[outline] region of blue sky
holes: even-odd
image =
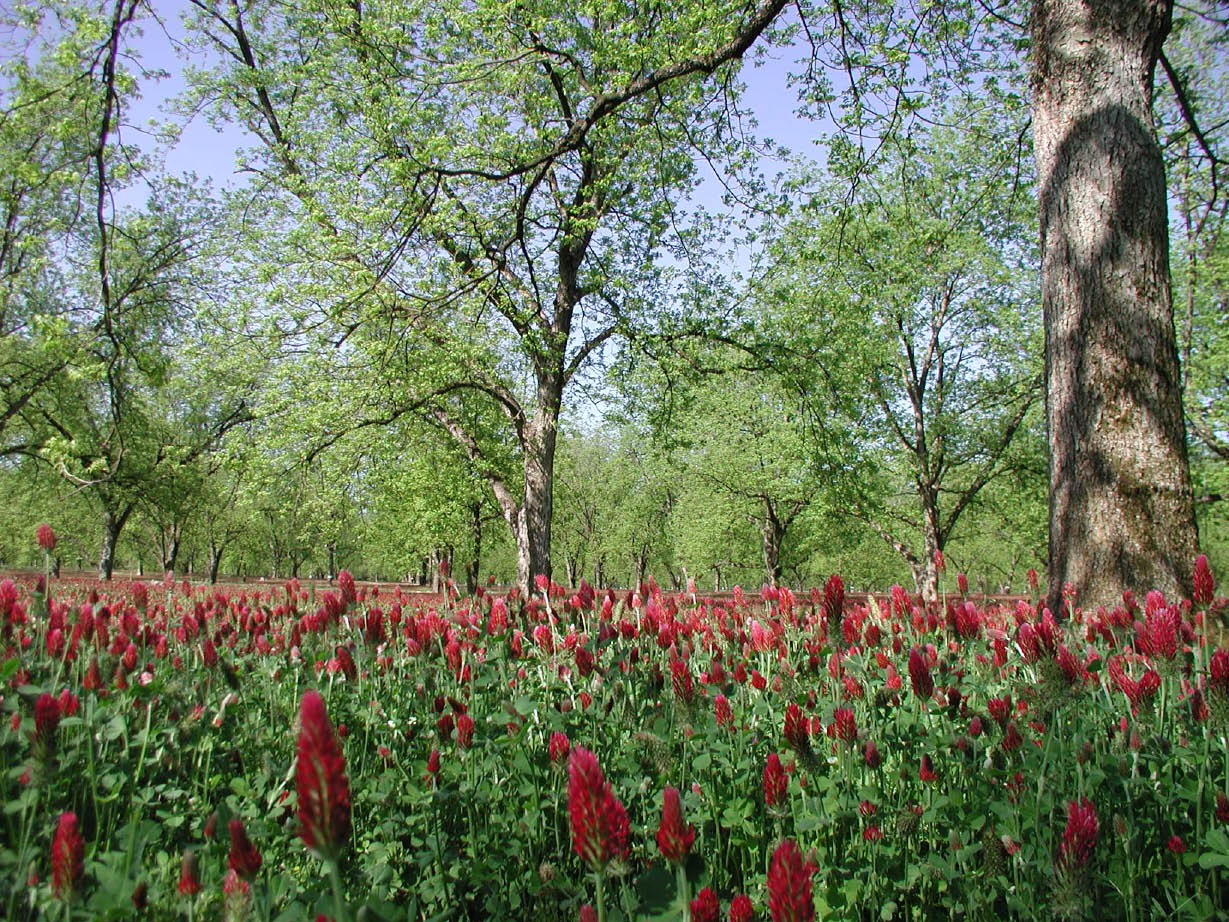
[[[799,154],[816,157],[815,139],[821,127],[794,114],[798,104],[795,91],[787,85],[787,76],[794,56],[793,49],[774,49],[757,63],[747,62],[741,75],[748,87],[745,102],[759,123],[758,133]],[[163,103],[183,90],[182,72],[186,61],[174,50],[184,34],[180,16],[187,5],[183,0],[166,0],[157,5],[165,27],[146,21],[143,36],[135,43],[146,70],[164,70],[171,75],[161,81],[143,81],[144,97],[131,107],[125,120],[132,125],[146,125],[150,119],[168,119]],[[236,149],[253,142],[234,125],[218,132],[199,115],[184,128],[178,143],[164,153],[168,171],[179,174],[191,172],[213,181],[216,189],[242,180],[234,171]],[[711,180],[706,182],[696,200],[711,208],[719,208],[721,189]],[[770,162],[762,165],[766,174],[773,174],[782,166]],[[129,134],[128,141],[140,140]]]

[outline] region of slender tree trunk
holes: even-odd
[[[209,567],[209,583],[212,585],[217,583],[224,548],[211,538],[210,544]]]
[[[634,577],[633,586],[638,592],[644,581],[645,575],[647,568],[648,546],[641,544],[635,563],[635,572]]]
[[[940,532],[937,491],[922,491],[923,515],[923,557],[919,565],[914,568],[918,592],[922,597],[924,602],[930,603],[939,599],[939,575],[936,560],[936,554],[943,549],[944,540]]]
[[[1075,584],[1081,606],[1114,605],[1125,589],[1186,593],[1196,545],[1194,509],[1187,455],[1169,276],[1165,176],[1151,115],[1154,69],[1171,23],[1172,3],[1161,0],[1037,0],[1033,9],[1033,128],[1039,184],[1050,463],[1050,606],[1057,607],[1065,583]]]
[[[331,582],[336,576],[336,544],[330,541],[326,546],[328,556],[327,577]]]
[[[480,502],[476,502],[471,505],[471,528],[472,556],[465,569],[465,573],[467,593],[471,596],[477,591],[480,575],[483,528],[482,517],[482,506]]]
[[[103,539],[98,568],[99,578],[106,581],[111,580],[115,564],[115,552],[119,537],[134,507],[130,503],[117,513],[109,509],[104,512],[103,521]]]
[[[443,559],[443,553],[440,549],[436,549],[431,552],[428,561],[431,591],[437,593],[442,591],[444,581],[441,572],[440,564]]]

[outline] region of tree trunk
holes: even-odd
[[[164,574],[174,572],[177,563],[181,542],[181,528],[176,524],[171,530],[168,543],[165,547],[165,550],[162,569]]]
[[[482,506],[480,502],[474,502],[471,507],[471,526],[472,556],[466,567],[465,573],[467,594],[472,595],[477,591],[480,575],[482,539]]]
[[[768,504],[765,516],[761,524],[762,550],[766,576],[770,585],[776,587],[782,575],[782,568],[780,562],[780,551],[785,532],[785,527],[776,516],[771,504]]]
[[[428,559],[430,586],[432,593],[438,593],[442,591],[444,581],[442,576],[440,564],[443,559],[443,552],[437,548],[432,551]]]
[[[534,590],[535,577],[539,575],[551,576],[550,544],[553,507],[553,473],[558,422],[564,379],[562,371],[537,369],[537,408],[531,420],[518,427],[518,437],[523,457],[524,486],[520,503],[505,480],[488,468],[485,474],[501,512],[514,537],[517,550],[517,586],[526,597]],[[479,461],[484,456],[478,442],[443,408],[433,411],[437,422],[459,442],[472,460]]]
[[[526,425],[522,440],[524,476],[524,492],[518,519],[517,538],[517,580],[522,592],[529,593],[538,574],[551,578],[551,534],[553,510],[553,475],[559,410],[562,393],[562,376],[540,375],[538,386],[538,408],[531,422]]]
[[[104,527],[102,547],[98,567],[99,578],[108,582],[112,578],[115,562],[115,553],[118,539],[134,507],[130,504],[122,509],[118,514],[109,509],[104,512],[103,521]]]
[[[212,585],[217,583],[220,567],[222,557],[224,548],[215,541],[211,540],[210,544],[209,565],[209,583]]]
[[[939,515],[937,491],[925,490],[921,494],[923,509],[923,558],[914,569],[918,592],[926,603],[937,601],[939,597],[939,574],[935,555],[942,550],[944,542],[939,528]]]
[[[1050,463],[1050,605],[1057,610],[1064,584],[1073,583],[1084,607],[1117,603],[1126,588],[1141,594],[1155,587],[1170,595],[1187,592],[1196,543],[1193,499],[1187,456],[1169,276],[1165,176],[1151,117],[1153,73],[1171,23],[1172,3],[1159,0],[1037,0],[1033,10],[1033,128],[1039,184]]]
[[[337,572],[336,567],[336,544],[330,541],[326,546],[328,556],[327,577],[330,581],[334,580]]]

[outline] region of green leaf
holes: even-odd
[[[676,891],[675,878],[666,868],[658,866],[648,870],[636,880],[635,889],[639,901],[638,912],[647,915],[656,915],[666,910],[674,900]]]

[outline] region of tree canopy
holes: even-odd
[[[1056,592],[1075,573],[1097,603],[1144,579],[1172,591],[1187,578],[1197,516],[1204,543],[1223,531],[1229,439],[1225,368],[1224,19],[1217,5],[1171,10],[1132,38],[1118,26],[1139,3],[1099,3],[1090,19],[1064,0],[995,4],[635,3],[191,0],[178,31],[186,40],[172,124],[197,116],[247,132],[235,162],[244,182],[222,193],[165,169],[166,148],[145,140],[131,116],[138,95],[160,92],[140,53],[166,31],[144,0],[39,1],[12,9],[0,133],[0,331],[0,473],[12,528],[0,545],[5,565],[31,559],[19,536],[46,518],[61,528],[70,562],[162,571],[331,576],[344,566],[369,576],[430,581],[445,572],[475,588],[489,575],[529,591],[537,574],[574,583],[817,581],[855,561],[872,581],[909,580],[929,599],[940,593],[939,553],[990,586],[1019,586],[1028,567],[1050,567]],[[792,86],[821,146],[768,177],[745,64],[768,47],[797,59]],[[1129,224],[1130,197],[1101,201],[1085,175],[1114,175],[1133,149],[1151,163],[1148,222]],[[1112,332],[1088,293],[1138,269],[1153,295],[1115,314],[1126,339]],[[1092,230],[1131,236],[1134,255],[1098,250],[1069,272],[1077,204]],[[1139,59],[1117,84],[1054,56],[1054,48],[1078,33],[1096,60]],[[1145,443],[1166,446],[1164,502],[1132,488]],[[1133,113],[1130,138],[1072,127],[1117,105]],[[1111,437],[1106,419],[1134,419],[1145,402],[1166,434]],[[1119,344],[1165,356],[1139,391],[1122,377],[1144,372]]]

